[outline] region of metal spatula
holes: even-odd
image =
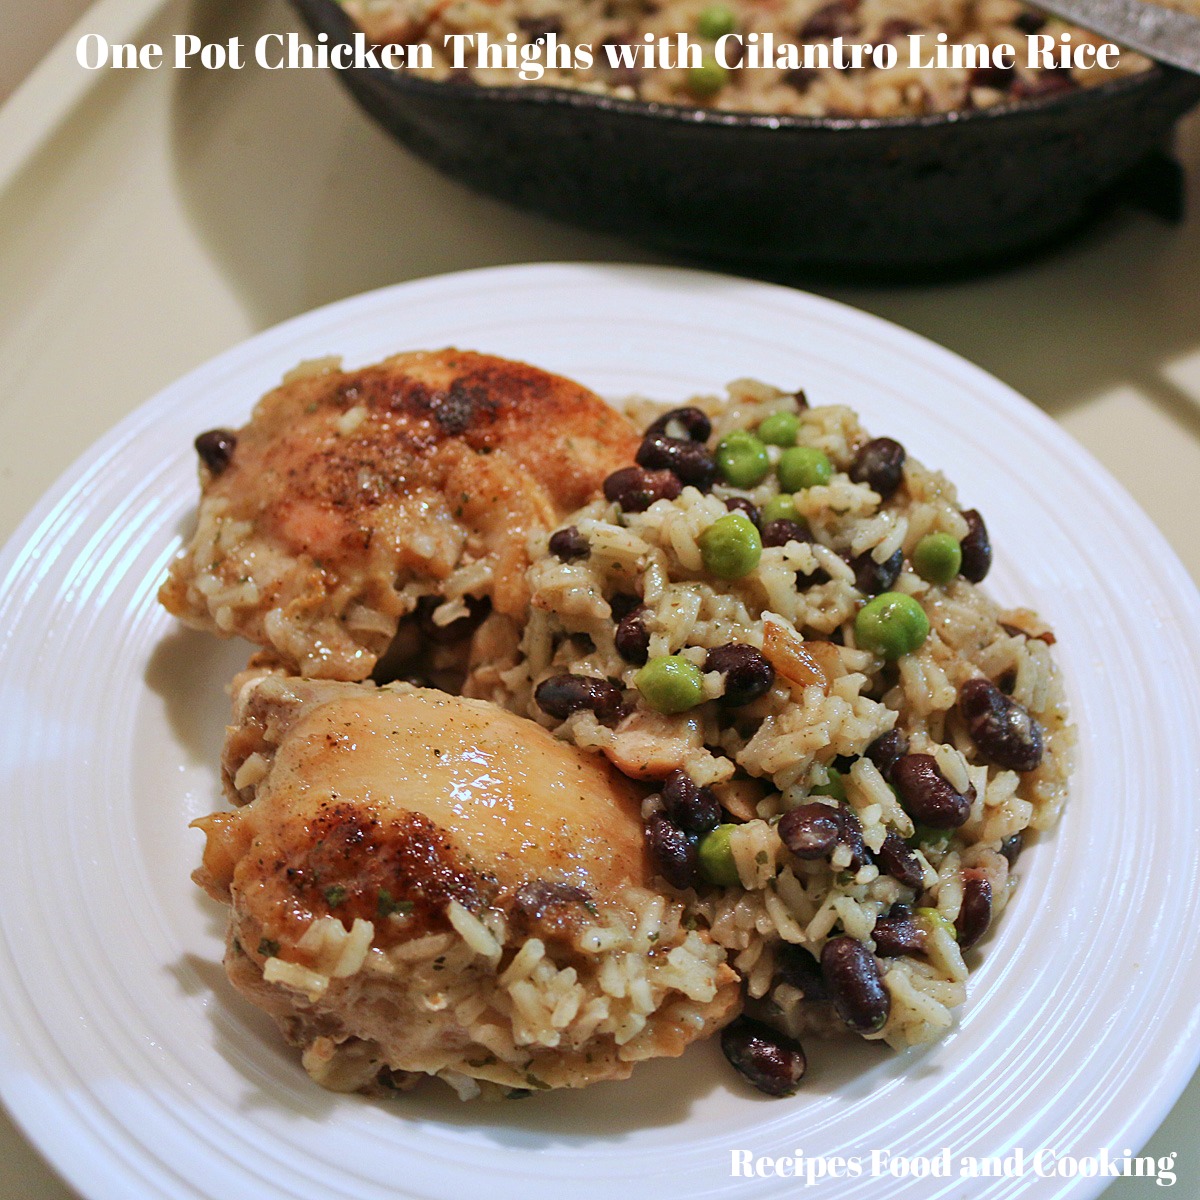
[[[1038,7],[1157,60],[1200,74],[1200,18],[1140,0],[1035,0]]]

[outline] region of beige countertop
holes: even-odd
[[[248,71],[112,73],[97,81],[54,122],[43,121],[46,137],[0,147],[0,397],[5,435],[0,461],[0,536],[6,538],[47,486],[105,430],[175,377],[258,330],[325,302],[384,284],[462,268],[535,260],[643,260],[649,257],[610,239],[566,229],[467,192],[400,150],[353,108],[329,73]],[[1190,174],[1192,216],[1178,227],[1135,213],[1118,213],[1077,241],[1030,265],[974,282],[916,288],[815,288],[922,333],[977,362],[1042,406],[1107,466],[1159,525],[1196,580],[1200,578],[1200,524],[1194,516],[1200,477],[1200,119],[1183,128],[1179,153]],[[145,39],[193,27],[212,38],[295,27],[282,0],[243,5],[163,3]],[[0,1115],[0,1200],[61,1200],[69,1194]],[[1156,1155],[1178,1151],[1181,1194],[1200,1195],[1200,1148],[1193,1137],[1200,1114],[1200,1085],[1195,1078],[1150,1145]],[[0,112],[0,118],[33,130],[48,103],[45,69]],[[1127,1180],[1110,1187],[1105,1200],[1149,1195],[1150,1181]],[[95,12],[108,20],[123,2],[104,0]],[[149,0],[122,6],[153,10]]]
[[[0,102],[7,98],[73,23],[88,9],[90,0],[43,0],[35,5],[22,4],[17,0],[0,0],[0,28],[10,31],[0,42]]]

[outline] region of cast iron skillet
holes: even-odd
[[[804,269],[903,278],[982,268],[1044,244],[1093,215],[1127,174],[1165,143],[1176,120],[1200,99],[1200,78],[1157,65],[1146,74],[1124,77],[1096,87],[982,110],[890,119],[807,118],[688,109],[537,86],[487,87],[422,80],[406,73],[367,68],[344,70],[342,80],[363,108],[405,145],[444,171],[476,188],[528,209],[685,256],[775,275]],[[353,27],[335,0],[291,0],[314,32],[326,32],[331,44],[349,41]]]

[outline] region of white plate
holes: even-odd
[[[86,1197],[361,1198],[496,1196],[496,1200],[703,1196],[972,1197],[1096,1195],[1106,1180],[1039,1176],[981,1181],[872,1177],[870,1152],[909,1155],[1000,1156],[1043,1148],[1077,1158],[1138,1149],[1186,1082],[1197,1060],[1200,908],[1197,752],[1200,600],[1166,543],[1107,474],[1046,417],[988,375],[924,340],[859,312],[793,291],[684,271],[581,266],[499,268],[406,284],[325,307],[254,338],[168,388],[104,438],[47,494],[0,559],[0,761],[3,765],[0,915],[0,1094],[34,1142]],[[1054,626],[1082,746],[1073,797],[1060,829],[1021,860],[1019,894],[983,950],[958,1029],[938,1046],[897,1056],[874,1047],[811,1044],[811,1075],[799,1097],[775,1102],[747,1095],[710,1046],[639,1068],[632,1081],[494,1106],[464,1106],[430,1091],[389,1104],[326,1094],[311,1084],[269,1023],[230,991],[220,967],[222,914],[187,881],[202,841],[186,824],[218,804],[217,753],[227,706],[222,688],[248,650],[180,630],[155,604],[155,589],[192,518],[196,493],[191,437],[202,428],[244,421],[254,400],[299,359],[337,352],[356,366],[399,350],[449,344],[516,357],[574,376],[604,394],[680,399],[748,374],[859,408],[872,431],[899,437],[926,464],[945,468],[988,520],[998,557],[989,585],[1002,600],[1034,604]],[[731,1149],[778,1155],[860,1157],[866,1173],[834,1184],[730,1177]]]

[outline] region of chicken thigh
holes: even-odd
[[[259,669],[239,678],[223,762],[227,790],[239,808],[197,821],[208,839],[196,882],[231,907],[226,964],[235,986],[274,1016],[318,1082],[338,1090],[405,1086],[424,1075],[439,1075],[467,1097],[483,1086],[510,1089],[574,1086],[628,1075],[637,1059],[674,1055],[731,1019],[740,1003],[736,977],[706,933],[685,927],[681,903],[653,889],[639,812],[642,790],[600,758],[563,743],[535,724],[489,704],[425,689],[305,680]]]
[[[528,535],[548,529],[597,491],[606,474],[631,459],[639,440],[630,422],[586,388],[533,367],[482,354],[450,350],[400,354],[374,366],[345,373],[330,361],[300,367],[259,402],[249,423],[239,431],[214,430],[199,437],[202,495],[196,532],[159,593],[162,604],[188,624],[214,633],[246,637],[307,678],[367,679],[394,637],[401,619],[432,597],[422,613],[438,629],[477,621],[487,607],[518,625],[525,619]]]

